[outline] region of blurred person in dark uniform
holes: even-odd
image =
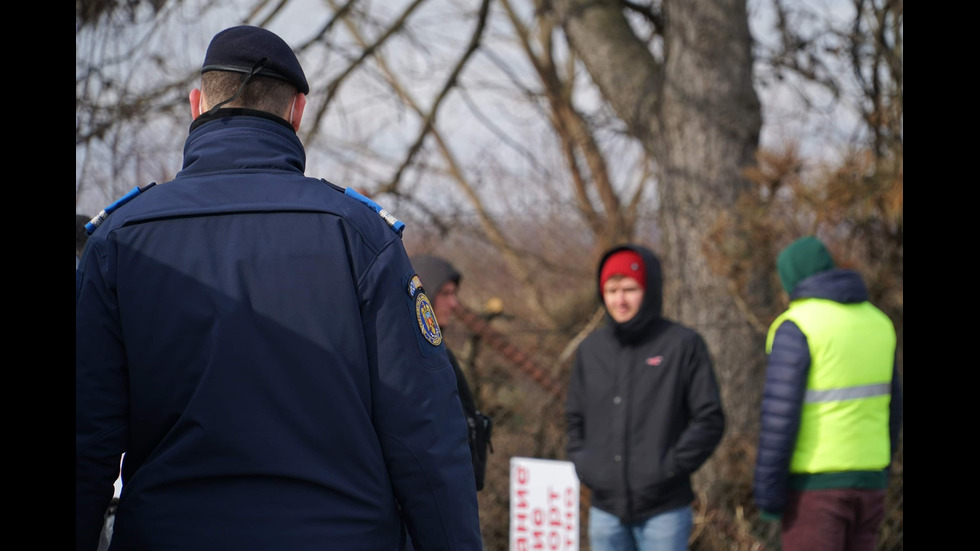
[[[412,257],[411,261],[422,282],[424,288],[429,290],[434,309],[440,328],[449,328],[453,322],[453,311],[459,306],[458,292],[462,277],[459,271],[445,259],[434,255],[417,255]],[[466,377],[451,349],[446,348],[456,374],[458,391],[463,411],[469,426],[469,439],[477,490],[482,490],[485,483],[487,456],[493,421],[479,410]]]
[[[434,312],[400,240],[404,224],[359,193],[305,175],[305,150],[297,135],[310,87],[295,54],[282,38],[259,27],[237,26],[214,35],[203,61],[201,87],[190,92],[191,123],[182,169],[171,182],[138,188],[97,216],[76,279],[76,549],[96,549],[123,453],[122,489],[115,513],[111,549],[360,550],[403,550],[409,533],[418,550],[482,550],[475,482],[455,377]]]

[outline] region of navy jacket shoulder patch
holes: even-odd
[[[423,338],[433,346],[439,346],[443,340],[442,333],[435,316],[434,309],[422,286],[421,281],[418,275],[413,275],[409,282],[407,291],[415,306],[415,311],[417,322]]]

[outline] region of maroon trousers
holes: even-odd
[[[791,491],[782,519],[781,536],[783,551],[874,551],[885,514],[885,490],[851,489]]]

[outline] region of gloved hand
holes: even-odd
[[[760,510],[760,519],[765,521],[776,522],[780,521],[782,516],[782,511],[774,511]]]

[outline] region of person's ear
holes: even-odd
[[[294,98],[288,119],[294,130],[298,132],[306,104],[306,95],[298,92]]]
[[[203,106],[203,94],[200,89],[194,88],[189,95],[189,100],[192,116],[192,120],[196,120],[204,111]]]

